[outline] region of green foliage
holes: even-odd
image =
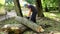
[[[11,11],[13,8],[14,10],[14,5],[13,0],[5,0],[6,6],[5,5],[6,9],[6,10]]]
[[[3,6],[0,2],[0,7],[2,7]]]
[[[5,5],[6,9],[6,10],[11,11],[14,7],[14,5],[13,0],[5,0],[6,6]]]
[[[35,4],[35,0],[24,0],[31,4]]]
[[[14,9],[14,6],[11,4],[10,4],[6,6],[6,10],[8,10],[9,11]]]
[[[59,4],[60,2],[60,0],[56,0],[56,3]]]
[[[5,0],[5,3],[12,4],[13,0]]]
[[[57,5],[56,1],[54,0],[42,0],[42,4],[44,8],[47,4],[48,7],[56,7]]]

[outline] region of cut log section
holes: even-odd
[[[40,26],[33,22],[23,17],[16,16],[15,20],[19,21],[20,23],[28,27],[37,32],[44,32],[44,29]]]
[[[3,30],[9,32],[9,31],[13,31],[17,33],[22,33],[25,29],[27,29],[24,25],[20,24],[7,24],[3,26],[2,29]],[[18,31],[19,32],[17,32],[17,31]]]

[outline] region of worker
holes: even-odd
[[[29,12],[27,17],[28,19],[31,18],[29,19],[35,23],[36,23],[36,17],[38,10],[37,12],[37,8],[32,5],[25,4],[25,8],[26,6],[29,10]],[[31,14],[32,14],[32,15],[31,16]]]

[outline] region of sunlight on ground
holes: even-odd
[[[47,12],[49,13],[45,12],[44,14],[46,17],[55,18],[57,16],[55,14],[51,13]]]
[[[48,12],[44,12],[45,17],[47,17],[53,19],[57,21],[60,21],[60,14],[52,13]]]
[[[53,16],[57,16],[55,14],[52,13],[49,15]]]

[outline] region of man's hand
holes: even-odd
[[[29,18],[31,16],[31,12],[32,12],[30,7],[28,15]]]
[[[31,17],[26,17],[28,19]]]

